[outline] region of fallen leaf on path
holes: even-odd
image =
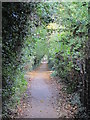
[[[22,112],[22,109],[20,107],[18,110],[18,114]]]
[[[31,78],[29,78],[29,81],[31,81]]]
[[[42,103],[45,101],[41,100],[39,101]]]
[[[77,106],[76,106],[72,109],[75,110],[77,109]]]

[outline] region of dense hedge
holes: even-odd
[[[28,16],[32,13],[30,12],[33,11],[35,4],[31,3],[30,4],[24,3],[12,3],[6,2],[8,3],[2,3],[2,81],[3,99],[3,111],[4,115],[10,114],[10,110],[8,109],[12,109],[9,107],[11,106],[19,101],[20,96],[26,88],[27,83],[25,79],[24,78],[24,72],[21,65],[22,65],[21,57],[21,51],[24,44],[24,38],[26,35],[28,30],[27,27],[27,20]]]
[[[21,3],[5,2],[7,3],[2,3],[2,28],[2,73],[2,78],[3,102],[3,116],[5,117],[9,117],[9,115],[11,115],[14,110],[19,102],[22,94],[23,94],[27,87],[27,83],[25,79],[24,78],[25,72],[28,71],[32,70],[33,68],[39,64],[42,58],[47,52],[46,44],[48,43],[44,42],[47,40],[47,31],[44,26],[47,24],[46,18],[47,16],[48,18],[48,22],[50,22],[50,16],[48,17],[48,15],[43,16],[39,14],[40,6],[44,8],[42,9],[46,9],[42,4],[30,3]]]
[[[60,26],[55,29],[55,26],[53,27],[49,25],[48,27],[49,29],[50,34],[51,32],[49,39],[49,63],[51,67],[54,71],[53,75],[57,75],[61,77],[68,85],[68,87],[67,91],[70,93],[74,92],[78,92],[80,94],[81,100],[81,101],[87,109],[87,107],[89,102],[87,101],[89,100],[88,95],[88,85],[89,87],[88,81],[86,76],[87,72],[86,66],[89,66],[86,63],[87,56],[87,52],[89,49],[87,51],[88,46],[87,47],[88,39],[88,26],[89,28],[88,19],[88,3],[82,2],[76,3],[78,2],[74,2],[72,3],[62,3],[58,5],[57,3],[57,7],[59,9],[56,14],[57,16],[56,23]]]

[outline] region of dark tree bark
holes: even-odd
[[[87,48],[86,51],[86,57],[87,55],[85,62],[86,69],[85,67],[86,71],[86,76],[87,86],[86,90],[87,96],[84,97],[87,99],[87,104],[86,102],[87,105],[86,106],[88,115],[90,118],[90,22],[89,23],[88,26],[89,24],[88,29],[88,39],[86,47]],[[90,21],[90,15],[89,16],[90,12],[90,1],[88,4],[88,21]]]

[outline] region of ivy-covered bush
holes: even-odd
[[[48,53],[47,46],[47,29],[45,29],[47,22],[44,17],[46,17],[46,14],[43,18],[42,15],[44,13],[39,14],[39,10],[43,8],[44,11],[46,11],[46,7],[41,3],[32,3],[34,2],[28,3],[20,3],[8,2],[6,3],[2,3],[2,29],[2,54],[2,79],[3,101],[3,116],[5,117],[9,117],[9,116],[15,108],[19,102],[22,94],[24,93],[27,88],[27,83],[24,77],[25,73],[28,71],[30,71],[36,67],[40,62],[43,56]]]
[[[56,13],[57,19],[53,20],[58,24],[53,23],[48,25],[48,28],[47,26],[50,35],[49,38],[49,66],[54,70],[56,74],[65,80],[65,82],[69,84],[69,92],[76,91],[76,90],[85,89],[81,86],[83,86],[85,74],[85,57],[86,57],[85,53],[85,49],[86,43],[88,39],[87,27],[88,23],[88,4],[86,3],[77,3],[73,2],[72,4],[68,3],[68,4],[66,3],[56,4],[56,8],[58,8]]]
[[[25,71],[23,69],[23,64],[21,59],[22,57],[21,53],[23,45],[24,45],[24,39],[26,35],[28,30],[27,27],[27,19],[30,14],[31,14],[31,10],[33,11],[35,4],[31,3],[30,4],[24,3],[12,3],[8,2],[6,3],[2,3],[2,85],[3,97],[2,95],[3,103],[3,114],[4,116],[8,116],[10,113],[10,109],[12,109],[12,106],[18,103],[19,100],[22,93],[26,90],[27,86],[27,83],[25,79],[24,78]]]

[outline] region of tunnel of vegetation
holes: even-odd
[[[19,104],[20,99],[22,94],[23,94],[27,87],[27,83],[24,77],[25,72],[33,69],[39,65],[41,60],[45,54],[46,55],[48,56],[48,62],[49,68],[53,70],[53,75],[56,76],[61,76],[59,77],[68,84],[68,87],[67,92],[69,93],[77,91],[80,93],[82,103],[88,108],[88,93],[88,78],[89,72],[87,72],[89,62],[89,58],[87,54],[89,50],[88,45],[88,33],[87,29],[89,25],[88,22],[88,3],[83,2],[63,3],[64,2],[59,3],[53,2],[55,3],[3,3],[2,6],[2,42],[2,57],[3,63],[2,61],[3,93],[3,115],[7,117],[11,114],[12,109],[12,105],[14,109],[18,103]]]

